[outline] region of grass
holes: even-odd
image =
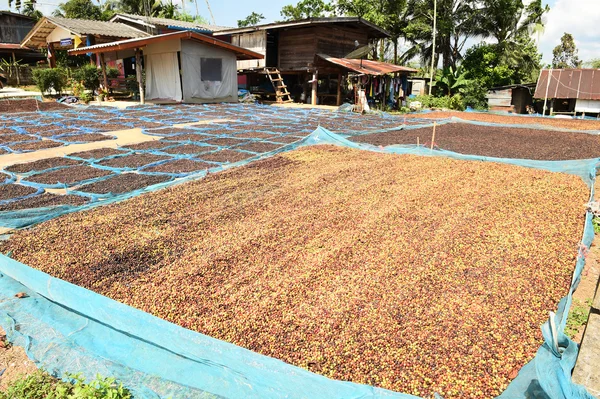
[[[24,263],[177,324],[336,379],[365,383],[422,396],[437,392],[448,398],[481,398],[498,396],[518,370],[534,356],[542,341],[540,326],[570,285],[584,218],[581,205],[588,200],[589,190],[579,177],[499,164],[424,157],[388,155],[323,145],[294,151],[182,185],[85,212],[68,215],[27,230],[18,231],[1,249]]]
[[[572,339],[576,336],[587,323],[592,303],[592,299],[587,299],[583,304],[575,300],[569,312],[568,316],[565,330],[565,334]]]
[[[12,382],[5,391],[0,392],[0,399],[109,399],[131,399],[132,397],[128,390],[121,384],[116,382],[115,378],[106,378],[98,376],[92,381],[86,384],[81,375],[67,375],[67,381],[60,380],[41,370],[39,370],[31,374],[22,377]]]

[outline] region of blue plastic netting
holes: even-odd
[[[42,367],[60,374],[66,371],[80,371],[89,379],[97,373],[114,376],[131,389],[137,398],[213,398],[408,398],[412,396],[353,383],[332,380],[285,363],[177,326],[82,288],[54,278],[4,256],[0,256],[0,307],[2,315],[0,323],[11,341],[26,348],[28,355]],[[542,328],[545,341],[532,361],[524,367],[502,396],[506,398],[528,398],[534,392],[542,397],[557,398],[593,398],[583,387],[573,384],[570,376],[577,354],[577,345],[564,334],[567,314],[585,262],[583,246],[575,268],[571,289],[567,296],[561,300],[557,311]],[[214,171],[242,165],[254,160],[303,146],[329,144],[377,152],[451,157],[456,159],[498,162],[578,175],[589,185],[592,193],[598,159],[571,161],[535,161],[491,158],[466,155],[414,146],[393,146],[384,148],[354,143],[323,128],[319,128],[305,139],[245,160],[215,167]],[[81,206],[70,206],[13,212],[10,219],[1,220],[2,224],[12,223],[16,226],[33,223],[63,214],[121,200],[150,191],[202,177],[206,170],[179,179]],[[592,215],[588,212],[582,244],[588,248],[593,238]],[[13,294],[27,291],[29,298],[15,299]]]

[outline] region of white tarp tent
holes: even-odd
[[[177,52],[181,50],[181,39],[174,39],[168,41],[150,44],[144,49],[144,53],[146,74],[146,98],[149,100],[159,100],[182,101],[182,95],[179,64]]]
[[[236,55],[230,51],[192,41],[181,41],[181,56],[184,102],[237,102],[237,76]]]

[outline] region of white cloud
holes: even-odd
[[[600,58],[600,29],[597,28],[600,23],[600,7],[599,0],[557,0],[547,15],[544,33],[540,36],[539,47],[544,56],[543,59],[545,63],[550,63],[552,59],[552,49],[560,43],[561,36],[566,32],[573,35],[579,52],[579,58],[585,61],[595,58]]]

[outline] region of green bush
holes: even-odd
[[[444,109],[459,110],[464,110],[465,106],[462,98],[460,94],[456,94],[453,96],[443,96],[439,97],[426,95],[419,96],[409,101],[420,101],[423,109],[432,108]]]
[[[88,64],[72,72],[73,79],[83,83],[84,87],[88,90],[94,91],[99,88],[100,82],[100,73],[97,67],[90,64]]]
[[[463,98],[463,102],[465,106],[469,106],[477,110],[486,110],[488,107],[488,102],[486,97],[487,91],[479,82],[475,80],[471,80],[469,83],[459,90]]]
[[[117,384],[114,378],[105,378],[98,376],[87,385],[80,375],[67,375],[68,382],[62,381],[54,377],[43,371],[39,370],[35,372],[14,381],[8,386],[4,392],[0,392],[0,399],[12,399],[16,398],[23,399],[121,399],[131,399],[131,395],[127,389],[121,384]]]
[[[67,83],[67,75],[65,70],[61,68],[34,68],[32,72],[34,81],[36,85],[42,94],[46,93],[51,88],[55,90],[56,92],[61,93]]]
[[[106,73],[108,78],[117,78],[119,74],[119,72],[117,68],[109,67],[106,68]]]

